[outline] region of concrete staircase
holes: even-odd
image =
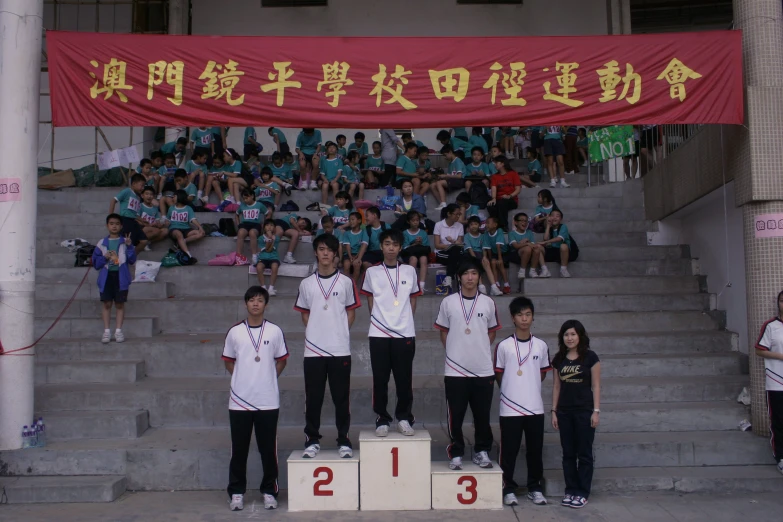
[[[654,490],[701,491],[762,491],[783,489],[783,480],[773,467],[767,440],[737,430],[738,422],[749,415],[734,399],[748,382],[746,357],[737,352],[736,334],[725,331],[723,313],[716,311],[686,247],[647,247],[640,183],[631,183],[552,190],[580,247],[580,259],[569,268],[574,277],[561,280],[552,264],[553,279],[516,281],[517,267],[511,266],[512,287],[531,297],[537,306],[534,333],[548,342],[551,355],[556,352],[556,334],[564,319],[582,320],[603,363],[602,418],[595,445],[596,457],[595,492]],[[243,291],[257,280],[243,267],[207,267],[208,258],[234,250],[234,238],[208,238],[192,247],[199,265],[161,270],[157,283],[133,285],[127,307],[125,344],[101,345],[100,308],[93,270],[64,317],[36,349],[36,414],[46,418],[50,443],[46,448],[0,453],[0,483],[11,502],[112,501],[125,490],[224,489],[230,450],[227,408],[229,378],[220,359],[225,329],[244,317]],[[39,193],[36,328],[42,333],[56,318],[77,287],[87,269],[73,267],[73,256],[57,245],[63,238],[82,237],[93,242],[105,235],[104,218],[116,189],[91,188]],[[445,460],[443,349],[432,326],[441,298],[428,294],[419,300],[416,317],[418,331],[414,386],[416,425],[432,431],[434,459]],[[302,373],[303,325],[292,308],[299,280],[281,277],[266,316],[284,329],[292,356],[281,379],[280,461],[303,443],[304,394]],[[368,313],[363,305],[353,329],[352,423],[354,439],[360,429],[373,424],[367,331]],[[547,425],[544,456],[548,495],[559,495],[563,489],[558,435]],[[334,441],[333,412],[328,396],[324,407],[325,445]],[[504,327],[498,339],[511,333],[507,307],[513,295],[496,298]],[[300,263],[313,263],[312,245],[302,242],[294,254]],[[537,190],[524,190],[519,207],[529,213],[534,209]],[[310,191],[292,195],[302,209],[321,194]],[[260,459],[249,459],[250,485],[260,481]],[[159,261],[169,245],[162,243],[139,258]],[[196,215],[203,222],[215,222],[225,215],[204,213]],[[551,403],[551,375],[544,383],[545,403]],[[281,466],[281,487],[286,487],[286,468]],[[520,458],[518,474],[525,476],[524,457]],[[428,289],[434,288],[434,271],[430,270]],[[368,190],[367,200],[381,194]]]

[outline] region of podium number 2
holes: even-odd
[[[475,503],[477,499],[477,489],[476,491],[477,483],[475,477],[471,476],[461,476],[457,482],[459,486],[465,484],[466,493],[470,493],[469,497],[465,496],[462,492],[457,494],[457,499],[459,503],[465,505],[469,505]]]
[[[391,450],[392,458],[392,476],[394,477],[398,477],[398,452],[399,448],[394,446]]]
[[[313,477],[318,479],[322,474],[326,474],[326,478],[320,479],[315,482],[313,488],[313,496],[333,496],[333,491],[329,490],[321,489],[322,487],[331,484],[333,477],[333,472],[331,468],[327,467],[319,467],[314,470]]]

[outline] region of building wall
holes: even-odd
[[[708,292],[717,296],[717,308],[727,313],[727,329],[738,334],[739,350],[748,353],[745,256],[743,245],[743,224],[742,209],[734,205],[735,191],[734,182],[729,182],[725,186],[714,191],[658,222],[658,232],[650,234],[652,244],[689,244],[693,257],[699,260],[700,272],[707,275]]]

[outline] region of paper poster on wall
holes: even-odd
[[[135,146],[131,146],[126,148],[120,149],[118,151],[120,159],[120,163],[126,165],[130,163],[139,163],[140,159],[138,152]]]
[[[611,126],[598,129],[589,133],[588,134],[589,143],[588,148],[590,161],[596,163],[617,157],[629,156],[635,152],[633,136],[633,127],[629,125],[624,126]]]
[[[757,239],[762,238],[783,237],[783,213],[777,213],[773,214],[766,214],[755,216],[755,236]]]
[[[98,154],[98,165],[100,170],[108,170],[108,169],[121,166],[119,151],[113,150],[115,151],[109,151]]]

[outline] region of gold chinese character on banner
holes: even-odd
[[[103,71],[102,80],[98,80],[96,73],[90,72],[89,75],[96,80],[90,91],[90,95],[94,100],[99,94],[104,94],[104,101],[116,93],[121,102],[127,103],[128,99],[123,90],[132,90],[133,87],[126,83],[126,62],[111,58],[109,63],[103,65]],[[95,68],[99,68],[99,62],[91,59],[90,64]],[[103,87],[98,87],[101,82]]]
[[[689,79],[697,79],[702,77],[702,75],[694,71],[685,65],[677,58],[673,58],[661,74],[657,78],[657,80],[665,79],[670,85],[670,97],[673,99],[678,98],[681,102],[685,100],[686,96],[685,81]]]
[[[633,105],[639,101],[641,95],[642,79],[640,74],[634,72],[632,64],[626,63],[626,72],[624,76],[619,75],[619,65],[617,61],[613,60],[604,64],[604,68],[595,70],[599,77],[599,83],[603,92],[598,102],[604,103],[616,99],[621,100],[625,99],[628,103]],[[624,84],[618,99],[616,89],[620,82]],[[628,95],[631,85],[633,85],[633,90],[630,96]]]
[[[460,67],[461,68],[454,68],[441,71],[433,70],[429,70],[430,77],[434,93],[437,99],[449,98],[453,98],[455,102],[460,102],[466,97],[469,85],[470,74],[468,70]]]
[[[237,85],[241,78],[245,73],[241,71],[237,70],[238,63],[230,59],[225,65],[218,64],[214,61],[210,60],[203,72],[199,77],[199,80],[205,80],[205,84],[202,90],[203,93],[200,99],[205,99],[214,98],[216,101],[224,96],[227,103],[232,106],[242,105],[244,99],[244,93],[237,98],[232,99],[233,90]]]
[[[174,96],[166,98],[175,105],[180,106],[182,102],[184,63],[183,61],[176,61],[169,63],[162,60],[154,63],[147,64],[149,69],[147,99],[152,100],[154,93],[154,87],[162,84],[165,80],[167,84],[174,87]]]
[[[389,99],[383,102],[384,104],[398,103],[407,110],[417,108],[417,106],[402,96],[403,86],[408,84],[408,79],[404,77],[413,73],[406,70],[402,65],[396,65],[395,73],[390,74],[391,78],[386,83],[387,71],[385,64],[379,64],[379,72],[372,76],[372,80],[377,84],[369,94],[376,97],[376,107],[380,106],[384,92],[390,95]]]
[[[582,101],[570,99],[570,95],[577,92],[575,85],[578,76],[573,71],[579,67],[579,63],[566,63],[556,62],[556,69],[560,74],[557,79],[560,88],[556,90],[558,94],[554,94],[550,92],[551,82],[547,81],[543,84],[545,91],[543,98],[550,101],[555,101],[574,108],[581,106],[584,102]],[[548,67],[542,70],[548,72]]]
[[[317,83],[317,91],[320,92],[323,86],[328,86],[330,91],[325,93],[326,97],[333,100],[327,103],[333,107],[338,107],[340,96],[346,94],[344,87],[355,84],[352,80],[348,78],[348,71],[350,67],[349,63],[336,61],[330,64],[322,64],[324,80]]]
[[[273,90],[277,90],[276,103],[277,107],[282,107],[284,102],[285,88],[301,88],[301,82],[289,79],[296,73],[293,69],[287,69],[291,64],[290,60],[289,62],[273,62],[273,67],[278,73],[268,72],[268,77],[271,82],[260,87],[262,91],[266,93]]]
[[[520,97],[526,75],[525,66],[525,62],[513,62],[509,64],[510,72],[502,72],[502,79],[498,71],[502,71],[503,67],[500,63],[495,62],[490,68],[493,72],[487,81],[484,83],[483,88],[488,89],[492,89],[491,102],[494,105],[496,101],[496,95],[498,83],[501,83],[508,98],[500,100],[503,106],[526,106],[526,100]]]

